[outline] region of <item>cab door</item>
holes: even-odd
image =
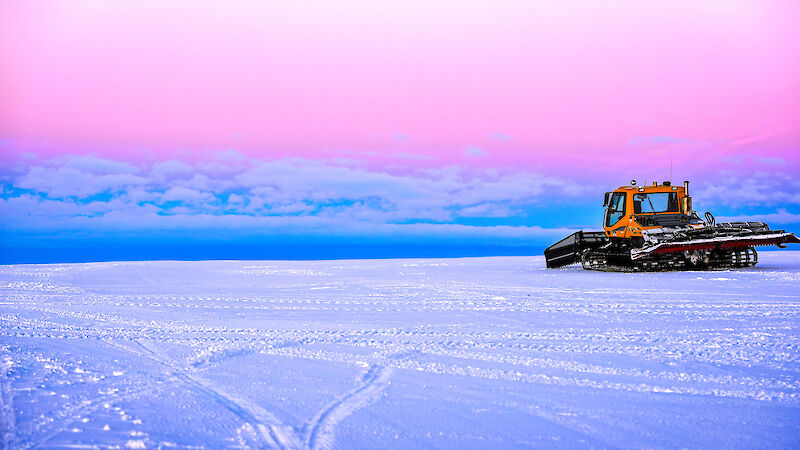
[[[612,196],[606,211],[604,227],[607,232],[606,234],[610,236],[616,236],[623,237],[628,223],[622,220],[626,217],[626,193],[622,192],[615,192]]]

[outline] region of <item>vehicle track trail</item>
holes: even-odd
[[[301,448],[302,444],[295,431],[292,427],[284,424],[272,414],[259,406],[251,404],[210,384],[206,381],[192,375],[187,371],[159,355],[138,341],[133,341],[139,350],[107,341],[102,341],[106,344],[117,349],[131,353],[138,356],[147,358],[169,369],[171,375],[182,381],[187,389],[210,398],[214,400],[246,423],[250,424],[258,433],[259,441],[256,447],[290,449]]]
[[[361,379],[360,385],[333,402],[315,416],[306,427],[307,431],[305,441],[306,446],[311,449],[325,449],[333,447],[336,427],[340,422],[357,410],[366,406],[380,397],[383,391],[389,384],[392,371],[391,367],[372,364]]]

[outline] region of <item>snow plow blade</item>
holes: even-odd
[[[557,268],[580,262],[581,254],[584,249],[597,248],[609,242],[602,232],[594,232],[578,231],[557,242],[546,249],[544,252],[547,268]]]
[[[729,250],[750,247],[770,245],[776,245],[780,247],[787,243],[800,243],[800,239],[793,234],[781,230],[764,233],[742,236],[721,236],[703,239],[694,239],[662,242],[651,246],[631,250],[631,259],[634,260],[651,255],[677,253],[688,251],[723,249]]]

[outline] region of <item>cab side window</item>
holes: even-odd
[[[669,196],[668,202],[668,206],[667,211],[670,212],[679,212],[678,200],[677,193],[675,192],[671,192]]]
[[[606,227],[610,227],[624,217],[625,213],[625,203],[626,193],[614,193],[609,204],[606,216]]]

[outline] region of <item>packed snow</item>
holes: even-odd
[[[800,251],[761,252],[757,267],[730,271],[626,274],[585,271],[576,266],[548,271],[542,257],[512,257],[414,260],[137,262],[0,266],[0,378],[2,443],[5,448],[116,447],[393,448],[604,447],[800,447]]]

